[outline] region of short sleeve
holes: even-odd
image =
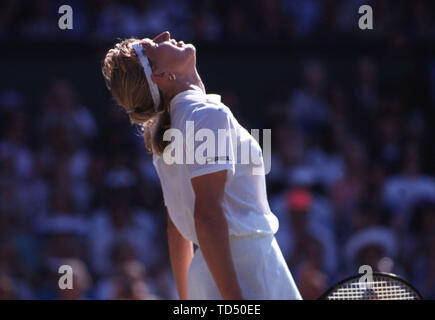
[[[234,174],[235,164],[234,148],[237,143],[237,135],[236,130],[232,124],[230,114],[223,108],[206,106],[193,112],[186,126],[186,138],[185,142],[186,160],[187,168],[190,179],[199,176],[224,170],[228,170],[230,174]]]

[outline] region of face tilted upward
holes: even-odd
[[[146,54],[152,66],[153,70],[162,70],[182,73],[190,70],[188,69],[195,67],[195,47],[191,44],[186,44],[182,41],[177,41],[170,38],[169,32],[165,32],[152,39],[153,40],[147,38],[140,40],[143,46]]]

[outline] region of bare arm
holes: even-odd
[[[223,299],[230,299],[239,300],[243,299],[233,262],[230,249],[229,238],[228,225],[221,206],[223,199],[226,177],[226,170],[200,176],[192,179],[192,184],[195,194],[195,204],[194,213],[196,232],[201,250],[210,271],[222,296]]]
[[[188,297],[188,272],[191,261],[193,257],[193,249],[192,242],[184,238],[179,232],[176,228],[172,221],[168,215],[168,225],[167,229],[169,250],[171,264],[172,268],[178,291],[179,297],[182,300],[186,300]]]

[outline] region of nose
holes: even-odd
[[[154,42],[159,43],[166,41],[168,41],[170,39],[170,35],[169,31],[164,31],[166,32],[163,32],[156,36],[153,40]]]

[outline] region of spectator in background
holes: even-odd
[[[88,219],[84,214],[75,210],[70,192],[67,187],[62,187],[57,184],[51,194],[51,200],[50,211],[35,219],[35,226],[36,230],[42,233],[54,231],[64,227],[79,235],[85,234],[88,230]]]
[[[321,224],[317,219],[312,219],[316,214],[312,211],[313,201],[313,196],[308,190],[300,188],[288,190],[285,196],[285,211],[280,214],[275,210],[280,220],[280,227],[276,236],[278,242],[282,248],[283,254],[289,266],[292,270],[296,270],[295,276],[297,279],[300,264],[308,261],[314,267],[330,276],[334,274],[336,266],[336,245],[334,237],[331,231]]]
[[[400,124],[400,119],[396,117],[388,116],[384,116],[376,120],[377,127],[375,131],[377,143],[376,144],[377,153],[380,159],[384,165],[388,170],[390,174],[396,172],[400,169],[400,157],[402,141],[401,131],[403,131]]]
[[[130,261],[123,264],[121,268],[119,273],[112,279],[114,287],[111,299],[120,300],[154,300],[158,298],[151,294],[145,281],[146,279],[146,272],[142,264],[135,261]]]
[[[289,17],[292,22],[293,34],[298,37],[305,37],[312,33],[319,25],[323,12],[323,5],[321,1],[315,0],[282,0],[283,6],[283,10]]]
[[[96,136],[97,132],[96,122],[92,114],[87,107],[81,104],[78,100],[76,91],[68,81],[62,78],[57,78],[52,82],[50,87],[43,97],[42,105],[44,109],[41,120],[42,130],[56,126],[61,125],[69,131],[74,133],[74,138],[77,139],[77,144],[81,146],[85,145]]]
[[[342,228],[347,231],[343,238],[347,238],[356,233],[362,230],[381,225],[385,222],[386,218],[383,213],[381,207],[377,204],[367,199],[362,199],[354,206],[348,217],[344,217],[341,221]]]
[[[15,286],[12,279],[6,274],[0,272],[0,300],[13,300],[21,298],[16,294],[15,289],[16,291]]]
[[[288,105],[288,115],[291,122],[294,127],[307,134],[311,134],[324,126],[330,118],[330,112],[329,105],[324,95],[325,93],[327,78],[325,67],[320,61],[310,61],[305,63],[303,70],[303,88],[295,90],[291,95]]]
[[[399,275],[403,273],[401,266],[396,263],[396,259],[399,249],[397,236],[393,231],[388,228],[380,227],[372,227],[360,231],[351,236],[345,245],[344,250],[348,274],[353,274],[357,272],[360,266],[364,265],[368,265],[375,271],[381,272],[394,273]]]
[[[281,0],[261,0],[256,2],[255,9],[257,12],[258,17],[256,21],[260,28],[259,32],[259,36],[262,36],[269,41],[276,41],[282,37],[284,32],[285,21],[283,13],[281,9]]]
[[[411,279],[415,285],[420,291],[423,296],[428,299],[435,299],[435,208],[435,202],[431,201],[424,201],[414,206],[410,219],[409,228],[409,232],[404,235],[402,259],[402,263],[406,266],[408,271],[411,275]]]
[[[0,260],[0,269],[17,280],[24,281],[23,285],[28,286],[25,289],[27,293],[19,291],[17,293],[21,296],[25,294],[31,294],[32,287],[35,283],[33,278],[37,272],[39,262],[38,249],[30,224],[26,219],[18,214],[18,210],[13,206],[8,206],[4,203],[0,205],[0,245],[2,256]]]
[[[251,26],[250,23],[250,19],[249,10],[244,6],[236,2],[229,4],[228,10],[225,12],[224,27],[224,34],[228,34],[228,40],[233,42],[242,41],[245,39],[245,41],[252,41],[253,37],[252,32],[249,32]]]
[[[31,299],[35,296],[29,280],[31,280],[29,271],[23,263],[23,260],[20,259],[20,252],[16,242],[11,239],[5,238],[7,239],[0,239],[0,290],[2,295],[6,297],[11,295],[17,299]]]
[[[155,219],[150,213],[143,209],[134,207],[132,204],[137,194],[135,190],[137,182],[136,176],[132,171],[125,167],[120,166],[113,168],[106,173],[105,180],[105,189],[107,194],[103,201],[104,205],[93,213],[91,227],[92,233],[89,234],[90,251],[93,269],[102,275],[111,274],[110,251],[114,243],[121,241],[125,241],[130,244],[135,252],[137,258],[148,268],[152,268],[159,253],[159,244],[154,241],[156,235],[157,227]]]
[[[85,244],[83,240],[83,232],[80,227],[72,223],[71,224],[57,221],[53,221],[54,223],[48,226],[44,234],[42,234],[44,242],[43,251],[41,255],[41,262],[46,266],[42,266],[49,269],[61,259],[75,258],[80,259],[85,259]]]
[[[45,139],[38,152],[38,164],[41,171],[41,175],[45,175],[50,181],[54,188],[64,185],[67,185],[72,198],[74,210],[79,210],[84,212],[87,210],[93,195],[93,191],[89,184],[88,177],[90,173],[90,167],[92,163],[92,155],[89,149],[79,146],[78,135],[72,130],[58,123],[45,127],[44,131],[48,138]]]
[[[435,235],[432,233],[425,241],[423,244],[423,249],[421,253],[416,262],[414,262],[412,278],[413,282],[420,292],[425,299],[435,299]]]
[[[354,104],[346,115],[348,119],[348,124],[354,134],[360,137],[371,136],[374,127],[370,124],[378,121],[374,116],[378,110],[380,101],[379,92],[378,68],[374,60],[366,57],[362,57],[356,62],[355,71],[354,87],[349,90],[352,94],[352,99]]]
[[[360,104],[360,108],[357,108],[359,114],[367,113],[368,111],[370,114],[377,105],[378,100],[377,93],[377,68],[373,60],[368,58],[361,58],[356,65],[356,75],[355,98]]]
[[[11,89],[0,93],[0,203],[10,206],[15,208],[16,214],[19,215],[31,224],[31,220],[46,209],[46,204],[49,190],[47,182],[44,178],[41,168],[34,137],[36,135],[33,129],[34,119],[22,94],[19,91]]]
[[[74,37],[86,35],[94,40],[102,40],[115,37],[124,37],[146,32],[151,33],[164,29],[181,31],[177,37],[186,37],[209,42],[232,40],[239,40],[245,43],[256,40],[255,35],[260,35],[262,39],[279,41],[283,38],[307,38],[332,34],[337,37],[361,36],[354,24],[359,19],[358,8],[368,2],[361,0],[335,1],[303,0],[252,1],[249,6],[239,1],[218,0],[202,1],[193,0],[179,1],[173,0],[155,1],[157,0],[124,2],[117,0],[108,0],[93,2],[77,1],[68,2],[74,9],[74,29],[61,36]],[[372,31],[378,36],[389,35],[403,42],[407,37],[414,39],[433,39],[431,14],[434,5],[426,1],[416,1],[412,5],[403,2],[395,6],[393,1],[373,2],[368,3],[373,7],[377,27]],[[59,3],[46,0],[35,2],[29,5],[24,1],[2,1],[0,21],[0,37],[5,38],[18,35],[27,39],[34,37],[48,38],[57,36],[59,31],[55,22]],[[219,32],[222,24],[223,32]]]
[[[137,260],[137,251],[132,245],[127,242],[119,242],[114,244],[111,250],[111,262],[113,266],[110,273],[99,281],[96,288],[96,293],[97,299],[126,299],[141,300],[154,299],[157,297],[151,293],[151,289],[146,278],[147,270],[143,264],[143,263]]]
[[[22,3],[25,1],[13,0],[6,0],[2,2],[0,12],[0,37],[5,38],[11,32],[12,32],[14,28],[18,24],[22,23],[24,21],[20,20],[21,15],[20,9],[22,9]]]
[[[83,261],[76,259],[66,259],[62,261],[60,265],[65,265],[70,266],[73,272],[73,276],[72,280],[73,286],[72,288],[60,289],[58,286],[58,295],[59,299],[64,300],[81,300],[93,298],[89,295],[89,291],[92,287],[92,280],[85,263]],[[59,274],[56,275],[59,277]]]
[[[96,35],[100,38],[107,38],[122,37],[127,35],[138,30],[134,30],[135,15],[136,15],[134,8],[132,6],[120,1],[112,0],[105,0],[104,6],[101,7],[96,20]]]
[[[51,1],[47,0],[41,0],[43,1],[33,2],[31,4],[27,4],[23,5],[21,9],[25,9],[25,23],[21,25],[22,29],[20,31],[25,35],[29,37],[49,37],[54,35],[57,26],[51,22],[54,14],[52,10],[52,5]]]
[[[37,279],[37,290],[38,299],[58,299],[63,297],[76,298],[84,298],[86,286],[82,286],[80,283],[86,278],[83,263],[85,263],[86,254],[86,244],[83,240],[83,234],[78,225],[62,221],[55,221],[45,228],[44,232],[39,236],[40,252],[40,259],[41,263]],[[58,282],[60,276],[58,272],[59,268],[66,261],[77,261],[79,274],[79,285],[76,291],[60,296]]]
[[[401,173],[391,176],[386,181],[382,193],[384,202],[394,216],[394,226],[401,229],[407,221],[407,214],[417,201],[428,200],[435,201],[435,179],[431,176],[425,175],[421,170],[420,150],[418,143],[408,143],[405,147],[401,171]]]
[[[328,288],[328,279],[326,275],[322,271],[317,268],[313,266],[307,261],[300,266],[300,270],[296,282],[304,300],[315,300],[319,298]]]
[[[354,206],[362,197],[366,193],[365,184],[367,173],[367,155],[365,147],[361,142],[349,140],[345,145],[343,150],[342,150],[345,163],[345,172],[343,178],[339,180],[331,186],[330,195],[334,211],[338,219],[340,219],[348,214],[352,210]]]
[[[295,166],[303,161],[305,146],[305,140],[303,135],[288,124],[290,123],[286,121],[282,121],[276,124],[275,130],[273,135],[275,148],[272,150],[271,161],[271,165],[274,169],[270,173],[270,179],[275,181],[283,186],[287,186],[287,181],[291,180],[291,176]]]
[[[17,111],[6,113],[5,125],[2,129],[2,135],[0,139],[0,158],[6,161],[9,159],[11,168],[8,174],[18,182],[20,183],[27,182],[32,173],[33,167],[33,154],[28,147],[28,129],[29,127],[28,118],[24,112],[16,110]]]
[[[348,1],[344,1],[336,10],[336,14],[334,24],[334,30],[340,31],[344,33],[349,33],[353,30],[355,23],[358,19],[358,10],[361,5],[367,4],[367,1],[363,0],[350,0]]]

